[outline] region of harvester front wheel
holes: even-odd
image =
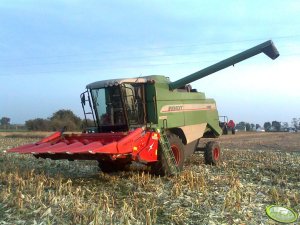
[[[208,142],[206,145],[204,153],[205,163],[211,165],[217,165],[220,160],[221,156],[221,149],[219,143],[214,141],[210,141],[212,142]]]
[[[168,134],[168,139],[173,153],[175,158],[176,163],[180,171],[182,171],[185,158],[184,155],[184,146],[181,139],[178,136],[174,134]],[[163,155],[160,147],[159,146],[158,157],[158,162],[157,162],[153,165],[152,165],[151,169],[154,174],[163,176],[171,174],[171,172],[167,164],[167,162]]]

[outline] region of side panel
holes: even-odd
[[[180,127],[184,133],[186,137],[187,144],[192,142],[202,137],[205,131],[207,124],[205,123],[200,124],[192,125]]]
[[[156,90],[157,111],[158,115],[158,126],[163,128],[167,120],[167,128],[173,128],[177,127],[182,129],[186,136],[187,142],[188,143],[202,137],[208,126],[217,136],[221,135],[221,130],[219,126],[219,118],[217,109],[215,101],[212,99],[206,99],[204,93],[198,92],[185,92],[178,90],[170,91],[167,84],[161,83],[155,84]]]

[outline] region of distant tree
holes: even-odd
[[[3,126],[7,126],[11,123],[10,122],[11,119],[7,117],[2,117],[0,120],[0,124]]]
[[[86,122],[84,119],[83,124],[83,126],[91,127],[95,126],[94,120],[89,119],[88,118]]]
[[[271,127],[272,126],[270,122],[266,122],[265,121],[264,126],[265,131],[269,131]]]
[[[251,131],[251,127],[250,123],[246,123],[246,131]]]
[[[261,128],[260,124],[256,124],[255,129],[256,127],[256,130],[260,128]]]
[[[5,129],[7,129],[10,124],[10,118],[6,117],[2,117],[0,120],[1,127]]]
[[[300,129],[300,118],[296,119],[298,118],[293,118],[291,122],[291,125],[296,129]]]
[[[240,124],[238,125],[242,126],[246,126],[246,122],[242,121],[238,123]]]
[[[77,116],[70,110],[67,110],[64,109],[60,110],[56,111],[58,112],[53,113],[52,117],[49,118],[49,119],[51,123],[52,130],[60,130],[65,127],[68,129],[66,130],[74,131],[81,130],[82,124],[82,119]]]
[[[28,130],[33,131],[50,131],[51,129],[50,125],[50,121],[45,119],[39,118],[34,119],[25,121],[25,125]]]
[[[235,128],[238,130],[242,131],[246,131],[246,123],[244,122],[240,122],[236,124]]]
[[[255,129],[255,124],[251,123],[250,125],[251,127],[251,131],[254,131]]]
[[[280,131],[281,129],[281,123],[277,121],[272,121],[272,127],[274,127],[276,131]]]
[[[288,131],[289,126],[287,122],[283,122],[281,123],[281,127],[284,131]]]
[[[77,116],[70,110],[60,110],[56,112],[49,118],[47,119],[38,118],[26,121],[25,125],[28,130],[35,131],[50,131],[61,130],[61,129],[66,127],[68,129],[66,130],[74,131],[81,130],[82,128],[82,120]]]

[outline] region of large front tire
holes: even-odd
[[[168,139],[173,153],[175,158],[176,163],[180,171],[182,171],[185,158],[184,153],[184,146],[181,139],[176,135],[174,134],[168,134]],[[162,152],[161,146],[159,146],[158,153],[158,161],[154,164],[151,166],[151,170],[154,174],[163,176],[168,175],[170,175],[172,172],[169,167],[168,168],[167,162]]]
[[[206,144],[205,150],[204,152],[205,164],[213,165],[217,165],[219,163],[221,156],[221,149],[219,143],[214,141],[211,141]]]

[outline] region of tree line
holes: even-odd
[[[300,130],[300,118],[293,118],[291,122],[291,126],[286,122],[277,122],[279,121],[265,122],[264,125],[264,129],[267,131],[296,131]]]
[[[32,119],[25,121],[25,125],[23,128],[30,131],[56,131],[60,130],[65,127],[70,131],[81,131],[84,125],[84,121],[81,118],[77,116],[70,110],[67,110],[63,109],[56,112],[50,117],[46,119],[40,118]],[[0,122],[1,129],[11,129],[15,126],[10,125],[10,118],[6,117],[1,117]]]
[[[290,124],[291,124],[290,127],[288,122],[280,122],[278,121],[266,122],[263,124],[263,128],[260,124],[256,124],[245,122],[243,122],[243,121],[236,124],[236,129],[240,130],[249,131],[255,131],[259,129],[263,129],[266,131],[271,131],[269,132],[275,131],[273,132],[288,131],[292,130],[295,131],[300,130],[300,118],[293,118]]]
[[[10,124],[11,119],[8,117],[2,117],[0,120],[0,129],[6,129],[4,130],[15,129],[25,129],[31,131],[55,131],[60,130],[65,127],[71,131],[78,131],[82,130],[85,125],[85,121],[80,118],[74,114],[71,110],[61,109],[56,112],[50,117],[46,119],[40,118],[33,119],[25,121],[25,125],[14,125]],[[290,129],[296,130],[294,131],[300,130],[300,118],[293,118],[291,122],[291,126],[286,122],[277,122],[279,121],[265,122],[262,128],[261,126],[262,125],[252,123],[244,122],[243,121],[236,124],[236,128],[240,130],[249,131],[255,131],[263,128],[266,131],[287,131]],[[93,122],[88,121],[90,125]]]

